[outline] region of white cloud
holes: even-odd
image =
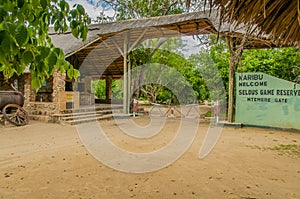
[[[81,4],[85,9],[89,16],[92,20],[97,18],[97,16],[101,15],[99,14],[103,12],[108,16],[112,16],[114,15],[114,11],[110,8],[111,9],[104,9],[101,5],[100,3],[100,6],[95,6],[97,1],[93,1],[92,4],[85,0],[67,0],[67,1],[71,7],[76,4]]]

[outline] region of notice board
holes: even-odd
[[[236,110],[235,121],[247,125],[251,125],[273,127],[285,128],[300,129],[300,85],[295,83],[280,79],[264,73],[236,73]]]

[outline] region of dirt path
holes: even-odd
[[[10,126],[0,127],[0,198],[273,198],[300,198],[300,133],[296,133],[265,129],[253,128],[236,129],[232,128],[224,128],[221,136],[213,151],[204,159],[198,159],[199,150],[209,124],[201,124],[196,139],[186,153],[177,161],[166,168],[154,172],[142,174],[134,174],[117,171],[105,166],[90,155],[79,138],[75,127],[36,122],[32,122],[27,126],[18,128]],[[159,149],[171,140],[178,123],[177,119],[169,119],[165,127],[161,133],[148,140],[140,140],[128,137],[121,133],[113,121],[102,121],[101,125],[111,140],[117,145],[127,150],[144,152]],[[139,118],[134,121],[145,126],[149,121],[144,118]]]

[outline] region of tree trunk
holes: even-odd
[[[235,74],[237,67],[238,63],[236,55],[236,43],[235,38],[227,37],[227,42],[230,53],[230,57],[229,74],[229,79],[228,98],[228,122],[231,123],[234,121],[234,90],[235,78]]]
[[[232,123],[233,121],[234,123],[234,93],[235,77],[235,73],[240,63],[241,58],[248,35],[247,33],[251,30],[250,26],[247,31],[239,45],[238,47],[237,43],[238,43],[235,37],[228,37],[226,38],[229,51],[230,51],[230,58],[229,75],[229,79],[228,98],[228,122]]]

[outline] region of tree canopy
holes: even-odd
[[[287,47],[283,48],[257,49],[252,49],[244,50],[241,58],[241,62],[238,68],[237,67],[237,72],[263,72],[270,75],[283,79],[290,81],[296,82],[300,82],[300,52],[298,48],[292,47]],[[193,63],[200,62],[203,57],[208,53],[215,65],[218,69],[223,81],[226,88],[228,91],[228,84],[229,78],[228,71],[230,59],[230,54],[227,46],[225,41],[221,38],[217,43],[215,35],[210,37],[211,40],[210,48],[195,55],[190,58]]]
[[[86,39],[88,30],[87,25],[91,22],[82,6],[77,4],[71,9],[68,3],[64,0],[1,0],[0,7],[0,70],[7,79],[11,77],[15,74],[19,75],[23,73],[26,68],[30,71],[32,78],[32,87],[39,88],[46,78],[52,75],[55,70],[62,72],[66,70],[69,77],[77,77],[80,73],[71,66],[65,59],[63,51],[53,45],[49,36],[50,26],[53,26],[53,31],[61,33],[65,32],[70,28],[74,36],[81,39]]]
[[[125,0],[104,0],[104,2],[108,3],[113,10],[115,11],[115,15],[113,17],[109,17],[104,15],[100,15],[97,20],[97,22],[108,21],[116,21],[129,19],[136,18],[134,19],[148,17],[161,16],[173,14],[179,14],[187,11],[186,6],[185,0],[129,0],[131,1]]]

